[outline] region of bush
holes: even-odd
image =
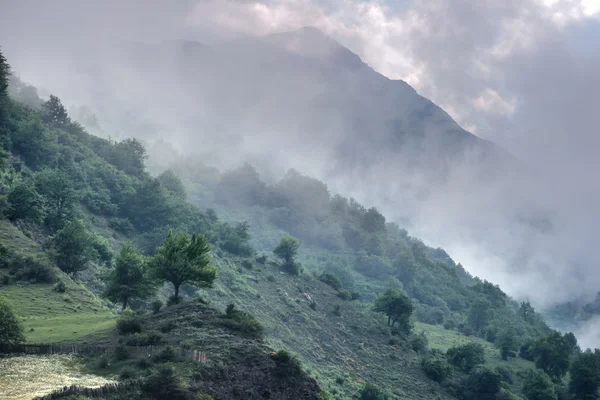
[[[351,291],[350,294],[350,300],[355,301],[355,300],[359,300],[361,296],[360,297],[360,293],[355,291]]]
[[[338,317],[342,315],[341,306],[338,304],[334,306],[333,313]]]
[[[285,350],[281,350],[273,354],[272,353],[272,358],[275,362],[277,370],[276,369],[276,374],[280,377],[286,378],[302,376],[304,374],[302,368],[301,363],[298,357],[294,354]]]
[[[336,290],[340,290],[342,286],[341,280],[337,276],[332,273],[328,272],[323,272],[319,277],[318,279],[331,287]]]
[[[122,346],[117,346],[114,353],[114,357],[116,361],[123,361],[129,359],[130,356],[126,348]]]
[[[17,281],[27,281],[31,283],[52,283],[56,280],[56,276],[51,266],[44,261],[27,256],[16,256],[9,263],[10,272]]]
[[[116,321],[116,327],[120,335],[126,335],[131,334],[138,333],[142,332],[143,327],[141,318],[135,316],[130,313],[128,313],[123,316]]]
[[[231,330],[238,332],[247,337],[254,338],[262,338],[265,330],[258,320],[256,320],[254,316],[245,312],[237,310],[234,304],[229,304],[227,307],[226,314],[223,318],[222,325]]]
[[[495,396],[499,393],[501,386],[501,376],[498,374],[486,368],[480,368],[471,373],[462,383],[463,389],[463,397],[467,400],[495,399]]]
[[[137,362],[136,364],[139,369],[146,369],[150,368],[152,364],[150,360],[146,358],[140,358]]]
[[[160,400],[166,399],[173,400],[186,400],[186,392],[182,384],[175,374],[173,367],[161,366],[158,370],[153,373],[146,379],[141,388],[144,395],[151,399]]]
[[[136,375],[135,371],[129,368],[126,368],[121,371],[118,378],[121,381],[128,380],[132,379],[136,377]]]
[[[208,305],[210,304],[210,301],[207,300],[202,297],[203,296],[198,295],[195,297],[195,301],[201,304]]]
[[[151,346],[160,344],[163,342],[163,338],[161,334],[155,331],[149,331],[145,333],[136,333],[132,335],[127,339],[126,344],[129,346]]]
[[[431,379],[439,383],[443,382],[444,380],[452,374],[452,368],[448,362],[440,354],[434,354],[422,360],[421,367],[425,374]]]
[[[544,372],[540,370],[529,370],[525,375],[522,386],[522,393],[526,395],[529,400],[556,400],[557,396],[554,385],[550,377]]]
[[[60,280],[54,285],[53,290],[59,293],[65,293],[67,289],[67,287],[64,281]]]
[[[513,380],[514,374],[511,368],[506,367],[502,366],[498,366],[495,370],[501,377],[503,381],[509,383],[507,384],[512,384]]]
[[[99,369],[105,369],[109,367],[109,363],[107,358],[106,357],[102,357],[98,360],[98,364],[97,364]]]
[[[424,333],[422,331],[422,333],[418,335],[414,335],[411,337],[409,342],[412,349],[417,352],[421,352],[427,349],[428,344],[428,340]]]
[[[169,321],[160,326],[160,332],[167,333],[171,331],[177,327],[174,321]]]
[[[246,268],[247,269],[252,269],[253,267],[252,263],[248,260],[243,260],[242,262],[242,266]]]
[[[477,343],[470,342],[461,346],[456,346],[449,349],[446,354],[450,363],[468,373],[469,373],[476,367],[484,363],[485,361],[483,346]]]
[[[309,306],[311,309],[316,311],[317,307],[317,305],[315,301],[314,300],[310,302]]]
[[[151,304],[153,314],[157,314],[161,309],[163,305],[162,301],[158,300],[154,300]]]
[[[256,262],[262,265],[264,265],[265,264],[267,260],[267,256],[265,255],[260,255],[255,258]]]
[[[533,361],[534,360],[534,356],[532,350],[531,352],[531,347],[533,343],[533,341],[529,341],[520,346],[519,352],[519,356],[524,359],[529,361]]]
[[[171,346],[167,346],[167,347],[154,357],[154,361],[160,363],[170,362],[175,361],[177,357],[175,353],[175,352]]]
[[[351,296],[350,292],[346,290],[341,290],[343,291],[339,291],[338,294],[337,294],[340,299],[345,300],[350,300]]]
[[[170,296],[167,301],[167,307],[169,307],[181,303],[182,299],[180,296],[176,296],[172,295],[174,296]]]
[[[374,385],[368,382],[363,388],[360,393],[359,400],[388,400],[389,396],[385,392]]]
[[[299,275],[302,270],[301,264],[299,262],[295,261],[290,261],[292,262],[288,262],[281,265],[281,268],[283,271],[293,275]]]

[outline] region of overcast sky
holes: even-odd
[[[580,291],[591,296],[600,288],[596,250],[600,217],[600,159],[597,155],[600,143],[600,0],[389,0],[385,1],[351,0],[187,0],[179,1],[137,0],[126,1],[28,0],[0,0],[0,43],[15,70],[34,84],[44,83],[44,70],[38,54],[63,42],[95,43],[97,39],[126,39],[152,41],[183,38],[212,43],[226,37],[265,34],[296,29],[308,25],[315,26],[357,54],[374,69],[392,79],[404,79],[421,94],[442,107],[466,129],[479,136],[494,141],[545,173],[552,189],[539,194],[540,203],[549,204],[558,217],[560,234],[539,242],[538,261],[549,269],[533,268],[528,276],[516,281],[514,271],[506,268],[501,258],[491,257],[486,249],[460,235],[447,235],[448,228],[460,226],[464,213],[444,213],[436,200],[424,206],[418,234],[432,239],[431,244],[448,248],[455,259],[462,262],[474,273],[492,279],[517,296],[531,292],[533,283],[545,280],[537,300],[550,301],[564,283],[570,296]],[[470,205],[464,193],[453,192],[442,203],[464,208]],[[511,232],[496,232],[502,251],[518,250],[518,243],[509,243]],[[493,219],[484,206],[479,224]],[[501,193],[492,192],[496,202],[502,201]]]

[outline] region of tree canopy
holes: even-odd
[[[204,236],[195,234],[190,239],[185,233],[174,233],[170,230],[163,244],[156,249],[156,254],[150,262],[150,266],[154,277],[159,280],[172,283],[175,291],[175,298],[179,297],[179,290],[182,284],[185,283],[199,287],[211,287],[217,278],[217,268],[209,266],[210,260],[209,253],[211,248]]]
[[[137,299],[147,299],[155,293],[156,289],[156,284],[150,278],[145,258],[139,252],[133,244],[129,243],[125,243],[116,257],[114,268],[110,271],[106,288],[104,294],[108,299],[114,302],[118,302],[122,305],[122,309],[125,310],[130,300]]]
[[[409,319],[413,311],[414,307],[410,298],[399,289],[389,289],[375,300],[373,307],[374,311],[382,313],[388,316],[388,326],[395,327],[393,326],[398,322],[402,330],[410,330],[410,323]]]
[[[93,238],[80,219],[74,219],[67,222],[64,227],[53,236],[50,242],[53,252],[55,261],[58,267],[63,271],[70,274],[74,274],[87,268],[88,262],[98,258],[98,254],[93,247]]]

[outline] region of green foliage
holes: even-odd
[[[569,391],[575,400],[596,400],[600,398],[599,389],[600,391],[600,352],[597,348],[594,352],[588,350],[574,358],[570,371],[571,378],[569,384]]]
[[[569,367],[570,358],[575,349],[570,337],[568,334],[562,335],[559,332],[555,331],[548,335],[537,339],[532,345],[530,350],[534,357],[535,361],[536,367],[541,369],[545,372],[553,379],[560,379],[565,375]]]
[[[0,49],[0,100],[7,96],[9,78],[11,74],[11,70],[9,65],[6,59]]]
[[[113,253],[109,243],[106,239],[100,236],[96,236],[92,242],[92,246],[98,255],[98,260],[107,266],[111,266],[113,257]]]
[[[227,306],[226,313],[223,319],[222,324],[229,329],[240,333],[245,336],[252,338],[262,338],[264,332],[264,328],[256,318],[252,315],[236,309],[234,304],[232,303]]]
[[[158,354],[153,358],[154,361],[158,363],[172,362],[176,360],[178,358],[177,357],[174,350],[171,346],[167,346]]]
[[[169,366],[161,366],[147,378],[142,385],[142,391],[145,396],[150,399],[161,400],[165,399],[176,400],[186,400],[186,392],[180,379],[177,377],[173,368]]]
[[[0,344],[7,344],[11,345],[21,343],[25,341],[25,338],[22,324],[14,309],[5,297],[0,297]]]
[[[59,293],[64,293],[67,291],[67,287],[63,280],[60,280],[54,285],[53,290]]]
[[[504,360],[508,360],[509,354],[519,349],[518,339],[515,331],[512,327],[508,327],[501,331],[495,343],[498,348],[499,348],[501,357]]]
[[[388,316],[388,326],[394,327],[394,325],[398,322],[400,329],[406,332],[410,331],[410,317],[414,308],[411,299],[404,293],[400,290],[396,289],[388,289],[375,300],[373,307],[374,311],[382,313]]]
[[[142,333],[135,333],[132,335],[128,336],[126,341],[126,345],[131,346],[151,346],[158,345],[163,343],[163,336],[159,333],[155,331],[149,331]]]
[[[277,247],[273,251],[273,253],[282,260],[285,265],[289,265],[294,263],[294,259],[296,256],[301,243],[298,239],[290,236],[285,236],[281,238],[280,242]]]
[[[452,367],[442,355],[437,353],[434,353],[429,356],[423,359],[421,363],[421,367],[425,374],[431,379],[439,383],[443,382],[447,378],[452,375]]]
[[[142,320],[140,317],[136,316],[131,313],[125,313],[121,318],[117,319],[116,324],[117,331],[122,335],[126,335],[141,332],[143,328]]]
[[[470,327],[477,331],[480,331],[485,328],[491,316],[490,303],[487,299],[483,298],[478,298],[472,304],[468,314],[468,322]]]
[[[110,163],[127,174],[139,177],[143,177],[145,174],[145,162],[147,158],[147,154],[145,149],[141,142],[134,138],[124,140],[115,144],[107,158]]]
[[[20,182],[14,186],[7,196],[8,205],[7,216],[11,221],[20,220],[36,224],[42,222],[46,214],[44,199],[30,182]]]
[[[504,388],[502,388],[497,395],[496,394],[495,400],[524,400],[520,397],[516,395],[509,390]]]
[[[250,225],[245,221],[233,227],[227,224],[221,224],[219,228],[219,235],[221,243],[220,247],[224,250],[232,254],[246,257],[251,256],[254,252],[253,248],[249,245],[250,233],[249,234]]]
[[[367,382],[362,389],[359,396],[359,400],[388,400],[389,398],[388,394],[384,391],[373,384]]]
[[[279,377],[286,378],[290,378],[297,377],[305,375],[304,374],[301,363],[298,357],[294,354],[285,350],[281,350],[271,355],[271,357],[275,363],[276,367],[276,373]]]
[[[163,305],[163,302],[157,299],[158,300],[154,300],[151,304],[153,314],[157,314],[161,309]]]
[[[168,190],[172,195],[180,197],[184,199],[187,197],[186,190],[184,185],[180,178],[171,170],[166,170],[157,177],[158,180],[164,188]]]
[[[557,395],[552,381],[548,375],[544,372],[539,370],[531,370],[525,375],[522,386],[522,393],[526,395],[528,400],[557,400]]]
[[[65,127],[69,125],[71,121],[65,108],[59,98],[51,94],[49,100],[43,103],[42,106],[41,114],[44,121],[50,124],[61,127]]]
[[[97,258],[97,254],[93,247],[93,238],[81,220],[76,219],[66,223],[65,226],[54,235],[50,241],[50,245],[53,251],[53,256],[56,263],[59,268],[66,273],[70,274],[74,274],[87,268],[88,262]]]
[[[485,363],[485,356],[483,346],[478,343],[470,342],[463,345],[450,348],[446,353],[448,360],[451,364],[464,371],[469,373],[479,366]]]
[[[471,373],[462,383],[463,391],[463,395],[466,400],[494,400],[501,389],[501,376],[498,374],[486,368],[479,368]]]
[[[128,218],[122,218],[114,217],[109,220],[109,226],[113,229],[117,231],[126,235],[130,234],[134,231],[134,227],[133,226]]]
[[[35,185],[37,190],[43,197],[46,210],[45,224],[52,230],[56,230],[62,228],[65,222],[73,217],[75,212],[74,208],[79,199],[72,180],[65,171],[56,169],[50,169],[46,168],[39,172],[35,176]]]
[[[324,272],[319,276],[319,280],[325,283],[330,286],[334,289],[336,290],[340,290],[342,286],[341,280],[337,276],[332,273],[328,272]]]
[[[8,264],[10,271],[16,281],[27,281],[31,283],[53,283],[56,279],[55,273],[50,265],[45,260],[28,256],[17,255]]]
[[[416,335],[412,335],[409,341],[410,346],[414,351],[418,352],[422,352],[426,350],[428,345],[428,340],[423,331],[421,334]]]
[[[144,300],[152,296],[156,291],[156,284],[150,278],[145,259],[131,243],[125,243],[118,254],[116,259],[114,268],[109,273],[106,287],[103,295],[111,301],[122,304],[122,310],[125,310],[129,301],[136,299]]]
[[[211,287],[217,278],[217,269],[209,266],[210,260],[209,256],[210,246],[204,236],[194,234],[190,240],[186,234],[173,234],[170,230],[168,235],[162,246],[157,249],[156,254],[151,261],[150,264],[154,277],[160,280],[172,283],[175,290],[175,297],[179,297],[179,291],[181,284],[186,283],[200,287]]]

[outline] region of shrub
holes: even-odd
[[[522,386],[522,393],[526,395],[529,400],[556,400],[557,396],[553,382],[547,374],[540,370],[530,370],[525,375]]]
[[[151,304],[153,314],[157,314],[161,309],[163,305],[162,301],[158,300],[154,300]]]
[[[255,258],[256,262],[262,265],[264,265],[265,264],[267,260],[267,256],[265,255],[260,255]]]
[[[150,368],[152,364],[150,360],[146,358],[140,358],[137,362],[136,364],[138,368],[142,369],[146,369]]]
[[[9,262],[10,273],[14,276],[15,280],[22,281],[27,281],[33,283],[52,283],[57,279],[51,266],[44,261],[27,256],[16,256]]]
[[[498,374],[486,368],[480,368],[471,373],[462,383],[463,391],[463,397],[468,400],[495,399],[495,396],[499,393],[501,386],[501,376]]]
[[[452,368],[448,362],[440,354],[434,354],[422,360],[421,367],[425,374],[431,379],[439,383],[443,382],[446,378],[450,376],[452,372]]]
[[[411,337],[409,342],[412,349],[417,352],[421,352],[427,349],[428,344],[428,340],[424,333],[422,331],[422,333],[418,335],[414,335]]]
[[[163,342],[163,338],[161,334],[155,331],[149,331],[145,333],[136,333],[127,338],[126,344],[129,346],[151,346],[160,344]]]
[[[160,326],[160,332],[167,333],[171,331],[176,328],[176,325],[174,321],[169,321]]]
[[[350,300],[351,296],[350,292],[346,290],[343,290],[338,292],[338,297],[343,300]]]
[[[135,371],[129,368],[126,368],[121,371],[118,378],[121,381],[128,380],[132,379],[136,377],[136,375]]]
[[[284,263],[280,266],[283,271],[293,275],[299,275],[302,270],[301,264],[299,262],[295,261],[292,261]]]
[[[328,272],[323,272],[319,277],[318,279],[331,287],[336,290],[340,290],[342,286],[341,280],[337,276],[332,273]]]
[[[498,366],[495,370],[501,377],[503,381],[508,382],[506,383],[512,384],[513,382],[513,378],[514,374],[511,368],[502,366]]]
[[[446,354],[450,363],[468,373],[469,373],[476,367],[484,363],[485,361],[483,346],[477,343],[470,342],[461,346],[456,346],[449,349]]]
[[[166,399],[173,400],[185,400],[186,396],[186,392],[182,384],[175,374],[173,367],[161,366],[158,370],[153,373],[146,379],[141,388],[144,395],[151,399],[160,400]]]
[[[97,252],[99,261],[103,263],[108,266],[112,265],[113,254],[112,250],[108,241],[104,238],[100,236],[96,236],[92,242],[92,246],[95,250]]]
[[[274,276],[272,275],[268,275],[267,278],[268,281],[271,282],[275,282],[276,280]]]
[[[363,388],[360,393],[359,400],[388,400],[389,396],[381,389],[371,383],[367,383]]]
[[[167,346],[167,347],[154,357],[154,361],[160,363],[170,362],[175,361],[177,357],[175,353],[175,352],[171,346]]]
[[[172,295],[174,296],[170,296],[167,301],[167,307],[168,307],[179,304],[181,301],[182,300],[180,296],[176,296]]]
[[[97,364],[99,369],[105,369],[109,367],[109,363],[107,358],[106,357],[102,357],[98,360],[98,364]]]
[[[142,332],[142,319],[129,313],[128,313],[123,316],[116,321],[116,327],[120,335],[126,335],[131,334],[138,333]]]
[[[59,293],[65,293],[67,289],[67,287],[64,281],[60,280],[54,285],[53,290]]]
[[[301,363],[298,357],[294,354],[285,350],[281,350],[273,354],[272,353],[272,358],[275,362],[277,370],[276,369],[276,374],[281,377],[286,378],[302,376],[303,374]]]
[[[342,315],[341,306],[338,304],[334,306],[333,312],[336,316],[340,316]]]
[[[355,301],[355,300],[359,300],[360,298],[361,297],[359,292],[355,291],[351,291],[350,294],[350,300]]]
[[[242,266],[246,268],[247,269],[252,269],[253,267],[252,263],[248,260],[243,260],[242,262]]]
[[[256,320],[254,316],[245,312],[237,310],[234,304],[229,304],[227,307],[226,314],[223,318],[222,325],[229,329],[240,333],[245,336],[253,338],[262,338],[265,330],[258,320]]]
[[[195,301],[201,304],[208,305],[210,304],[210,301],[207,300],[202,297],[203,296],[198,295],[195,297]]]
[[[311,309],[316,311],[317,305],[315,301],[314,300],[310,302],[309,306]]]
[[[123,361],[129,359],[129,354],[126,348],[122,346],[117,346],[114,353],[114,357],[116,361]]]

